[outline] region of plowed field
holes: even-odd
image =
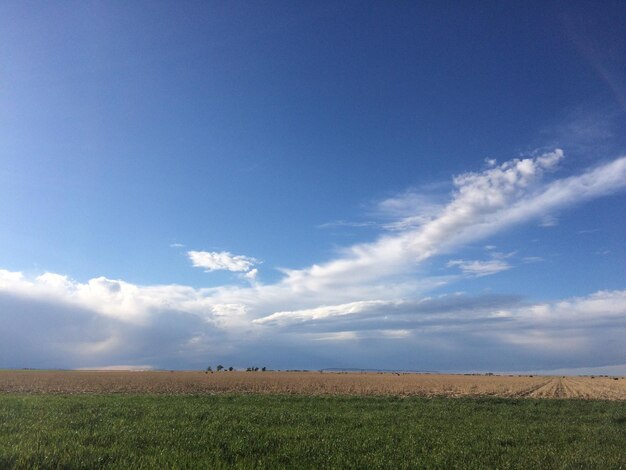
[[[185,372],[152,371],[148,372],[109,371],[0,371],[0,393],[47,393],[66,394],[89,393],[105,394],[110,393],[144,394],[185,394],[244,393],[321,395],[387,395],[410,396],[473,397],[489,396],[519,398],[569,398],[626,400],[626,379],[606,377],[495,376],[419,374],[286,372],[229,372],[209,373],[189,371]]]

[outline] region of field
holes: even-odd
[[[458,375],[291,372],[110,372],[80,371],[0,371],[0,468],[430,468],[626,468],[626,390],[626,379],[603,377],[481,376]]]
[[[22,395],[0,394],[0,468],[391,468],[624,468],[626,464],[626,409],[621,402],[572,400],[365,397],[258,395],[73,395]]]
[[[0,371],[0,393],[44,393],[67,394],[85,393],[168,394],[182,394],[186,395],[225,393],[387,396],[450,397],[560,398],[572,398],[614,400],[626,400],[626,379],[607,377],[492,376],[464,375],[369,373],[272,372],[221,372],[217,373],[160,371],[156,372],[38,371]]]

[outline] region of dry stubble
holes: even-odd
[[[626,378],[596,377],[498,376],[426,374],[295,372],[230,372],[208,373],[193,371],[151,371],[141,372],[119,371],[7,371],[0,371],[0,393],[53,393],[74,394],[78,393],[181,394],[244,393],[322,395],[376,395],[470,397],[493,396],[497,397],[568,398],[626,400]]]

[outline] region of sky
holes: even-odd
[[[289,2],[7,1],[0,3],[0,367],[204,369],[209,365],[279,369],[355,368],[453,372],[490,371],[626,372],[626,12],[621,1],[598,2]]]

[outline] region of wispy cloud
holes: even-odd
[[[316,226],[316,228],[325,229],[329,228],[346,227],[356,228],[373,227],[378,227],[381,225],[377,222],[371,221],[350,221],[338,220],[336,221],[328,222]]]
[[[617,118],[620,114],[614,110],[605,109],[601,110],[579,109],[570,112],[556,124],[543,130],[543,137],[548,139],[554,147],[561,146],[579,158],[588,159],[590,155],[595,155],[599,152],[609,153],[615,144],[615,135],[619,128]]]
[[[447,267],[458,267],[464,274],[479,277],[496,274],[497,273],[511,269],[512,266],[506,262],[501,260],[494,259],[492,260],[483,261],[475,260],[471,261],[465,260],[452,260],[447,263]]]
[[[432,193],[424,191],[409,190],[392,197],[383,200],[377,203],[374,212],[377,216],[387,220],[381,226],[387,230],[394,232],[404,231],[417,228],[434,219],[442,210],[444,203],[442,195],[434,196]]]
[[[517,251],[505,252],[500,252],[492,250],[488,250],[490,255],[493,259],[501,260],[508,259],[514,257],[517,253]]]
[[[556,217],[552,215],[546,215],[541,218],[539,225],[546,228],[550,227],[554,227],[558,225],[560,220]]]
[[[361,301],[331,306],[325,306],[295,311],[283,311],[274,313],[266,317],[254,320],[253,323],[259,324],[293,322],[300,321],[300,322],[317,320],[340,316],[357,314],[371,310],[396,306],[400,302],[376,300],[377,301]]]
[[[306,290],[324,289],[333,286],[340,288],[348,283],[363,283],[411,271],[418,263],[433,256],[451,251],[465,244],[491,236],[511,226],[534,218],[539,219],[557,209],[562,209],[585,200],[621,190],[626,186],[626,156],[577,175],[541,184],[542,174],[555,170],[563,155],[560,149],[537,157],[512,160],[480,172],[463,174],[454,178],[455,191],[450,202],[443,207],[436,216],[418,227],[413,227],[395,234],[384,235],[375,242],[355,245],[344,250],[339,257],[331,261],[298,270],[285,270],[287,277],[281,282]]]

